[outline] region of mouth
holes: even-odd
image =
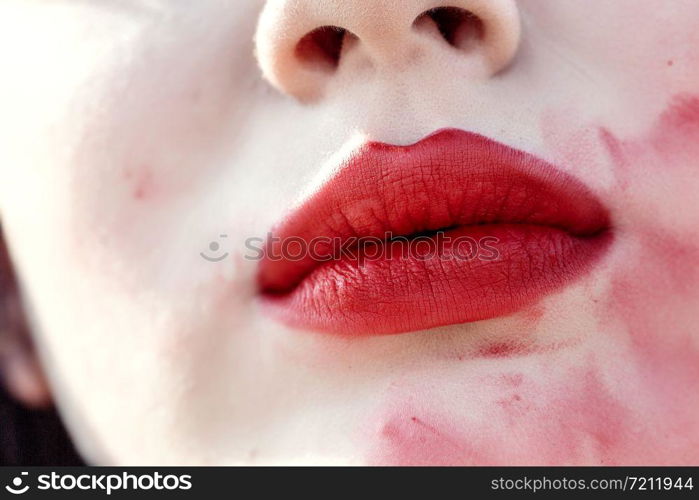
[[[295,328],[347,335],[375,335],[401,333],[487,319],[510,314],[558,290],[588,272],[609,246],[611,235],[608,211],[583,183],[537,157],[476,134],[454,129],[443,129],[408,147],[367,142],[343,163],[334,176],[275,227],[259,267],[258,281],[263,305],[275,318]]]

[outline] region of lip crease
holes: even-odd
[[[442,129],[412,145],[399,146],[376,142],[365,143],[341,165],[336,174],[274,228],[257,271],[261,303],[272,316],[294,328],[346,335],[373,335],[402,333],[508,315],[556,291],[588,272],[609,246],[612,237],[608,210],[582,182],[539,158],[477,134],[455,129]],[[464,249],[451,242],[461,237],[475,242],[487,237],[498,258],[464,258]],[[422,255],[415,251],[406,251],[413,237],[439,239],[440,232],[450,240],[434,247],[439,251]],[[293,258],[284,255],[284,245],[293,240],[309,245],[321,236],[326,243],[314,246],[314,255]],[[354,248],[350,255],[337,253],[340,246],[357,237],[371,237],[378,241]],[[381,250],[379,258],[365,259],[368,251]]]

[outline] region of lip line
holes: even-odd
[[[477,221],[464,224],[454,223],[458,217],[452,216],[451,223],[434,228],[413,229],[409,232],[391,232],[393,236],[411,239],[423,233],[435,234],[469,227],[493,226],[506,224],[511,226],[519,224],[561,230],[576,238],[595,238],[611,231],[611,224],[608,216],[601,219],[591,230],[583,231],[577,231],[569,224],[554,221],[534,222],[529,221],[521,222],[505,219],[481,222]],[[481,135],[456,129],[446,128],[436,130],[423,138],[407,145],[398,146],[374,141],[369,141],[359,146],[344,163],[350,163],[363,156],[362,150],[366,150],[375,147],[386,147],[407,150],[437,138],[442,134],[447,133],[463,134],[491,141],[491,139]],[[329,262],[325,260],[314,260],[310,266],[292,283],[273,291],[275,295],[281,293],[291,293],[309,275],[318,268]],[[341,168],[329,179],[322,183],[315,194],[324,192],[333,181],[353,166],[349,165]],[[313,194],[306,199],[292,212],[291,216],[304,210],[309,205],[313,205]],[[341,244],[350,237],[365,238],[369,237],[377,238],[370,234],[359,234],[354,232],[350,235],[339,235]],[[546,177],[539,178],[550,191],[556,192],[556,182]],[[334,237],[324,232],[313,232],[311,238],[324,237]],[[378,237],[384,245],[391,239]],[[260,288],[263,293],[271,293],[264,286]],[[556,174],[568,175],[563,172],[556,168]],[[526,177],[533,172],[520,171]],[[277,226],[283,226],[288,217]],[[349,250],[357,247],[350,246]]]
[[[301,202],[270,232],[277,242],[267,244],[258,271],[259,297],[284,321],[313,329],[346,332],[355,329],[369,334],[399,333],[457,322],[467,322],[508,313],[556,289],[586,271],[612,240],[609,211],[583,182],[550,163],[529,153],[471,132],[444,128],[407,147],[368,141],[356,149],[316,191]],[[414,277],[415,263],[383,261],[358,270],[356,258],[336,257],[337,244],[346,244],[350,238],[365,238],[392,251],[391,239],[400,238],[399,246],[419,236],[434,237],[442,232],[449,236],[502,236],[503,261],[498,264],[448,264],[440,271],[441,262],[426,265],[421,276]],[[322,251],[331,258],[269,258],[286,236],[296,238],[307,244],[317,238],[333,239]],[[431,320],[416,318],[406,304],[413,304],[418,310],[426,308],[433,278],[451,310],[434,315]],[[383,314],[370,300],[387,306],[390,326],[366,316],[373,314],[377,319]],[[475,288],[481,288],[485,298],[473,296]]]
[[[558,230],[568,234],[575,238],[584,239],[592,239],[600,237],[612,231],[612,227],[608,224],[604,225],[592,232],[582,233],[578,233],[571,231],[568,227],[552,224],[539,224],[520,222],[497,221],[497,222],[478,224],[480,223],[450,226],[441,228],[434,230],[429,230],[406,234],[397,234],[393,237],[400,238],[405,238],[410,241],[419,236],[424,236],[428,238],[432,238],[440,233],[444,234],[452,231],[456,231],[462,229],[492,226],[502,226],[517,227],[515,226],[546,228],[553,230]],[[303,283],[306,278],[318,269],[324,266],[332,265],[333,260],[317,260],[315,265],[306,269],[291,285],[284,289],[272,290],[262,290],[263,294],[278,296],[290,294]],[[360,249],[359,242],[348,247],[347,250],[352,251]],[[381,239],[380,244],[385,246],[392,239]]]

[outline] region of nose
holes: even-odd
[[[520,36],[519,12],[514,0],[361,0],[268,0],[261,13],[255,37],[256,53],[263,76],[277,89],[302,101],[312,101],[323,95],[328,86],[347,75],[365,78],[367,69],[378,71],[401,71],[430,57],[441,58],[446,50],[462,59],[474,78],[488,78],[507,66],[516,54]]]

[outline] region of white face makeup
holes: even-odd
[[[124,0],[5,0],[0,7],[0,58],[5,61],[0,96],[0,219],[53,396],[84,458],[98,464],[365,463],[545,464],[696,463],[699,458],[699,334],[695,322],[699,291],[699,30],[699,2],[679,1],[482,0],[377,2],[373,14],[351,0]],[[337,159],[369,141],[407,146],[444,127],[474,132],[537,156],[583,182],[609,209],[614,240],[602,259],[584,277],[509,315],[399,335],[339,336],[290,327],[260,308],[257,278],[259,262],[249,258],[249,238],[263,238],[294,207],[325,184]],[[300,59],[295,47],[308,32],[330,24],[353,32],[329,70],[317,51]],[[474,39],[457,30],[450,45],[431,20],[413,21],[428,9],[452,6],[471,10],[483,33]]]

